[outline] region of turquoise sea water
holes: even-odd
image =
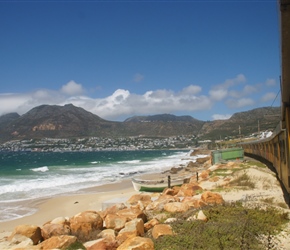
[[[4,221],[18,218],[36,212],[25,206],[25,203],[35,199],[44,198],[70,193],[77,193],[82,189],[120,181],[126,178],[130,178],[145,173],[160,172],[181,164],[185,164],[190,160],[189,151],[171,150],[146,150],[142,151],[113,151],[91,152],[0,152],[0,221]]]

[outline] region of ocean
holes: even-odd
[[[73,194],[80,193],[82,189],[98,186],[105,184],[118,182],[142,174],[148,173],[161,172],[182,164],[187,164],[190,160],[195,161],[196,157],[190,157],[190,152],[181,150],[142,150],[138,151],[115,151],[81,152],[0,152],[0,221],[6,221],[15,219],[35,213],[37,211],[27,205],[33,200],[68,194]]]

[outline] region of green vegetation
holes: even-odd
[[[244,173],[242,174],[230,182],[230,185],[233,186],[238,187],[242,187],[244,189],[253,189],[255,188],[255,184],[251,177],[246,173]]]
[[[185,218],[181,218],[175,222],[171,224],[175,235],[171,236],[164,236],[154,240],[155,250],[163,250],[167,249],[178,250],[199,249],[214,250],[219,249],[228,250],[239,250],[243,249],[247,250],[254,249],[277,249],[278,240],[276,236],[282,229],[284,224],[289,221],[288,214],[272,208],[262,209],[258,207],[252,208],[245,208],[240,203],[226,204],[222,206],[216,206],[203,209],[204,214],[208,217],[207,222],[195,220],[188,222]],[[191,214],[185,216],[193,216],[197,211],[192,209]]]
[[[72,244],[66,248],[62,249],[65,250],[86,250],[86,247],[81,243],[77,241],[78,242],[76,242]]]

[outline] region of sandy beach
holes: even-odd
[[[125,201],[131,196],[136,193],[132,185],[131,180],[127,179],[119,183],[108,184],[91,188],[86,190],[82,190],[81,194],[66,195],[62,196],[53,197],[49,199],[43,200],[40,199],[32,201],[30,205],[33,208],[38,208],[37,212],[29,216],[24,217],[10,221],[0,222],[0,233],[5,232],[11,232],[17,225],[24,224],[31,224],[41,226],[48,221],[58,217],[70,217],[78,213],[83,211],[90,210],[100,211],[102,208],[112,204]]]

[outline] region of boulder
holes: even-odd
[[[105,227],[108,229],[113,229],[117,231],[119,231],[123,228],[125,227],[125,223],[127,222],[127,217],[123,216],[119,216],[115,214],[108,214],[105,219]]]
[[[94,240],[96,236],[101,230],[103,227],[103,221],[100,215],[95,211],[84,211],[70,218],[70,222],[71,234],[77,237],[79,241],[86,242],[84,241]]]
[[[156,225],[160,223],[158,219],[154,218],[144,224],[144,229],[146,233],[149,229],[150,229],[154,227]]]
[[[119,243],[120,244],[124,242],[127,238],[129,238],[137,236],[143,236],[144,234],[144,223],[142,219],[140,218],[136,218],[126,223],[125,227],[121,230],[116,238]]]
[[[164,210],[164,205],[170,202],[177,202],[181,200],[178,197],[169,195],[161,195],[159,198],[148,205],[145,210],[147,211],[151,210],[160,212],[160,211]]]
[[[19,234],[15,234],[10,240],[9,245],[7,243],[7,246],[1,246],[1,249],[32,249],[34,246],[33,241],[29,238],[23,235]]]
[[[148,238],[145,238],[137,236],[135,237],[133,237],[126,240],[116,249],[119,250],[154,250],[154,244],[152,240]]]
[[[104,217],[108,214],[115,214],[119,211],[124,209],[128,207],[123,203],[119,203],[117,204],[116,204],[105,209],[104,214],[105,216]]]
[[[13,235],[19,234],[27,237],[31,239],[34,245],[38,244],[42,239],[41,231],[40,227],[39,227],[35,225],[18,225],[14,230],[10,236],[9,235],[8,240],[10,240],[15,236]]]
[[[146,220],[147,222],[147,218],[146,216],[141,209],[135,208],[125,208],[125,209],[117,211],[116,215],[120,216],[121,217],[126,217],[128,222],[129,221],[137,218],[141,218],[145,224]]]
[[[69,218],[67,217],[58,217],[54,219],[47,223],[52,224],[56,224],[69,225]]]
[[[152,202],[151,197],[150,195],[144,194],[136,194],[132,196],[126,201],[131,205],[135,205],[139,203],[139,202],[143,202],[142,203],[145,207],[150,203]]]
[[[185,197],[182,201],[182,203],[186,203],[189,207],[198,208],[207,206],[207,203],[206,203],[200,199],[195,197]]]
[[[186,203],[176,202],[173,202],[165,204],[164,209],[166,211],[170,213],[177,213],[184,212],[188,211],[189,207],[190,206]]]
[[[40,245],[40,249],[65,249],[69,247],[69,246],[77,241],[77,238],[74,236],[64,235],[60,235],[62,236],[54,236],[46,240],[39,244]]]
[[[209,170],[206,170],[202,171],[199,175],[199,179],[202,180],[207,179],[209,176],[210,171]]]
[[[190,183],[185,183],[187,184],[183,184],[180,189],[177,195],[178,196],[183,196],[181,197],[189,196],[193,196],[195,195],[197,190],[202,190],[202,188],[198,185],[197,185]]]
[[[222,195],[218,194],[220,193],[216,193],[209,191],[204,192],[201,196],[201,200],[208,204],[222,204],[224,203],[224,199],[223,199]]]
[[[173,235],[173,232],[171,226],[167,224],[158,224],[156,225],[155,225],[152,231],[152,235],[154,239],[156,239],[160,237],[160,236],[167,235]]]
[[[66,235],[70,235],[71,231],[69,226],[65,224],[52,224],[48,223],[50,224],[46,224],[42,227],[41,232],[43,239],[45,240],[53,236]]]
[[[202,164],[210,160],[212,158],[209,156],[205,156],[207,157],[197,158],[196,161],[197,163]]]
[[[85,242],[83,245],[85,246],[86,250],[107,250],[107,247],[105,239],[101,238],[102,239],[99,239],[91,241]]]

